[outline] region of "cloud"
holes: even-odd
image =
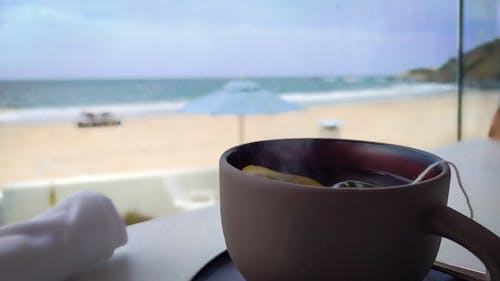
[[[434,66],[443,62],[454,53],[456,41],[455,3],[429,0],[411,5],[404,1],[391,0],[371,1],[354,0],[350,1],[313,0],[309,1],[262,0],[246,1],[221,0],[203,1],[190,0],[178,1],[133,1],[129,0],[95,1],[4,1],[0,5],[0,78],[20,76],[52,76],[63,75],[75,77],[86,76],[224,76],[234,73],[241,75],[310,75],[316,73],[336,74],[349,73],[392,73],[416,66]],[[473,30],[484,27],[484,23],[478,20]],[[475,36],[474,43],[487,37]]]

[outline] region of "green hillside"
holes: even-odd
[[[472,50],[464,54],[464,70],[465,80],[471,82],[500,82],[500,38],[499,38],[479,46]],[[437,69],[425,68],[413,69],[408,71],[402,75],[404,77],[422,81],[449,82],[455,81],[456,69],[456,58],[452,58]]]

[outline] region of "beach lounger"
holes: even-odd
[[[319,136],[321,137],[332,138],[336,138],[340,137],[340,127],[342,124],[341,120],[335,119],[323,119],[317,122],[320,128]]]
[[[104,112],[99,114],[95,114],[90,112],[83,112],[80,116],[77,123],[79,128],[80,127],[84,127],[107,126],[116,126],[121,124],[121,120],[116,116],[109,112]]]

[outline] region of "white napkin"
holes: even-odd
[[[16,223],[0,227],[0,280],[7,281],[60,281],[84,270],[94,263],[110,257],[113,253],[114,249],[126,243],[127,239],[126,227],[111,201],[99,193],[91,191],[82,191],[68,198],[29,221]]]

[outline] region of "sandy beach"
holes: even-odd
[[[234,116],[213,116],[178,114],[172,115],[123,119],[122,126],[108,127],[78,128],[75,122],[40,124],[0,125],[0,187],[8,182],[82,175],[88,175],[197,167],[216,166],[219,156],[225,149],[238,144],[238,119]],[[429,97],[419,97],[382,101],[374,101],[308,108],[301,111],[275,115],[246,116],[245,121],[245,142],[273,138],[330,136],[331,132],[322,130],[318,123],[321,119],[339,119],[342,123],[338,132],[341,138],[377,141],[405,145],[427,150],[456,141],[456,93]],[[494,113],[500,102],[500,92],[476,92],[468,91],[464,97],[463,126],[464,139],[485,138]]]

